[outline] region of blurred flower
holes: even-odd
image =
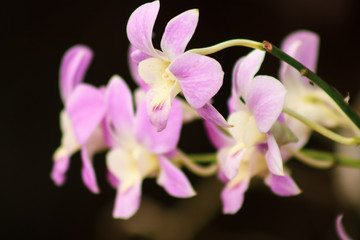
[[[62,99],[65,107],[60,114],[60,123],[62,134],[61,145],[55,152],[53,157],[54,161],[51,177],[54,181],[56,185],[62,185],[65,181],[71,155],[81,149],[81,156],[83,164],[82,173],[82,177],[85,184],[91,192],[98,193],[99,191],[95,174],[92,165],[92,157],[94,153],[106,148],[101,125],[105,115],[105,103],[103,93],[98,89],[87,84],[82,83],[85,73],[92,59],[92,51],[84,45],[76,45],[67,51],[63,57],[60,69],[60,90]]]
[[[342,224],[342,221],[343,215],[341,214],[337,216],[336,221],[336,230],[338,235],[341,240],[350,240],[353,239],[349,237],[344,228]]]
[[[146,104],[143,100],[137,107],[136,116],[134,113],[131,92],[123,80],[119,76],[114,76],[111,80],[106,91],[106,99],[109,121],[112,131],[113,145],[107,156],[107,166],[110,172],[110,179],[113,186],[117,188],[117,192],[113,214],[114,218],[129,218],[138,210],[140,203],[142,182],[144,178],[157,176],[157,183],[163,187],[171,195],[175,197],[192,197],[195,193],[190,183],[184,174],[168,160],[173,155],[179,139],[182,123],[181,115],[182,116],[180,103],[175,99],[172,108],[169,114],[168,127],[164,130],[160,132],[155,131],[151,125],[150,121],[146,112]]]
[[[185,98],[190,105],[197,109],[202,109],[219,90],[223,81],[223,72],[220,64],[212,58],[205,56],[188,52],[184,53],[185,49],[193,34],[196,28],[198,20],[198,10],[195,9],[187,11],[177,16],[168,22],[161,40],[161,51],[154,48],[152,42],[152,35],[154,24],[159,10],[160,4],[158,0],[141,6],[133,12],[129,19],[127,27],[127,33],[130,43],[136,50],[131,53],[131,57],[138,65],[138,71],[139,75],[149,87],[146,98],[147,112],[151,122],[158,132],[165,129],[171,106],[176,95],[182,92]],[[208,113],[205,108],[202,115],[212,117],[215,119],[220,119],[218,111],[212,111]],[[140,85],[143,85],[142,81],[138,81]]]

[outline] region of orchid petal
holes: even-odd
[[[199,13],[197,9],[192,9],[194,10],[189,10],[175,17],[169,21],[165,29],[161,42],[161,48],[165,54],[171,59],[173,59],[183,53],[188,43],[192,37],[195,31],[198,21]]]
[[[233,94],[236,98],[242,96],[245,100],[249,89],[251,82],[255,75],[259,70],[264,59],[265,55],[265,51],[255,50],[251,51],[248,55],[240,59],[236,64],[233,71]]]
[[[73,128],[76,138],[80,145],[84,144],[98,125],[99,125],[105,114],[106,109],[105,104],[105,100],[103,95],[101,91],[92,86],[86,84],[78,85],[70,97],[68,102],[66,106],[66,111],[70,117]]]
[[[343,215],[341,214],[337,216],[336,221],[336,230],[338,237],[339,235],[340,240],[351,240],[352,238],[351,239],[345,230],[343,226],[342,221]]]
[[[112,171],[107,170],[106,177],[107,175],[107,179],[109,183],[112,187],[116,189],[120,184],[120,182],[115,175],[110,172]]]
[[[147,55],[138,50],[134,47],[131,44],[129,50],[129,55],[128,59],[129,67],[132,77],[139,86],[146,91],[149,89],[149,84],[148,86],[140,76],[138,72],[138,66],[140,62],[148,58],[150,58],[151,57]]]
[[[249,180],[246,180],[241,182],[235,186],[231,187],[225,187],[222,192],[221,194],[221,198],[223,203],[223,213],[226,214],[235,214],[242,206],[244,199],[244,194],[248,188],[249,184]]]
[[[246,100],[246,104],[254,116],[259,130],[260,132],[264,133],[268,132],[279,116],[282,111],[284,105],[286,90],[282,84],[276,79],[272,77],[268,76],[256,76],[253,80],[248,92]]]
[[[204,121],[205,126],[209,139],[216,149],[220,149],[224,147],[230,146],[234,144],[234,140],[228,135],[223,132],[212,122],[208,121]]]
[[[196,110],[201,117],[206,120],[212,122],[218,126],[225,128],[231,127],[230,126],[229,124],[222,115],[218,112],[214,106],[209,103],[206,103],[203,107],[196,109]]]
[[[235,95],[231,95],[228,101],[228,104],[229,114],[231,114],[237,111],[244,111],[246,108],[245,104],[241,101],[240,97],[235,97]]]
[[[297,185],[291,177],[286,173],[285,172],[285,176],[281,176],[275,175],[270,173],[267,177],[266,176],[265,182],[275,194],[282,196],[292,196],[297,195],[301,193],[301,191]]]
[[[223,81],[223,72],[221,66],[215,59],[197,54],[191,53],[184,53],[184,54],[176,58],[172,62],[169,67],[170,72],[177,78],[181,86],[184,96],[189,104],[195,108],[200,108],[206,104],[218,91],[222,85]]]
[[[233,179],[237,174],[242,160],[246,151],[246,149],[242,149],[233,154],[230,150],[229,154],[226,159],[225,164],[225,176],[229,179]]]
[[[118,188],[115,201],[113,212],[113,217],[115,218],[128,219],[132,217],[137,211],[140,205],[141,197],[141,188],[142,182],[141,183],[141,180],[125,191],[124,192],[120,190],[120,187]]]
[[[281,154],[278,146],[274,137],[271,133],[268,133],[267,136],[268,150],[266,154],[265,155],[266,161],[270,172],[276,175],[281,176],[285,176],[283,169],[283,166]]]
[[[110,120],[115,128],[118,135],[122,138],[126,138],[130,135],[132,136],[134,117],[134,112],[133,108],[132,95],[130,90],[126,84],[123,79],[116,75],[111,78],[105,95],[106,97],[107,109]]]
[[[135,119],[135,137],[137,141],[148,149],[152,153],[159,154],[163,154],[171,151],[176,148],[179,138],[182,125],[182,110],[179,101],[175,99],[171,108],[166,128],[160,132],[157,132],[153,127],[149,119],[146,108],[146,103],[142,102],[138,107]]]
[[[98,186],[94,169],[92,163],[92,154],[90,154],[85,146],[83,146],[81,151],[82,163],[83,164],[81,174],[82,172],[82,178],[84,183],[89,190],[94,193],[98,193],[100,192]]]
[[[69,97],[76,85],[83,81],[84,75],[87,70],[92,59],[93,55],[92,51],[87,46],[81,45],[76,45],[69,49],[62,58],[60,70],[60,82],[59,80],[61,96],[64,103],[68,100]]]
[[[150,56],[157,57],[158,53],[153,46],[152,41],[152,35],[153,29],[158,13],[160,6],[159,1],[152,1],[154,2],[144,4],[136,9],[131,15],[128,21],[127,26],[127,35],[130,42],[135,48],[141,51]]]
[[[51,173],[51,177],[54,182],[57,186],[59,186],[63,185],[66,179],[66,173],[69,167],[70,159],[70,157],[69,156],[65,156],[63,157],[55,160],[53,164],[53,167]]]
[[[161,167],[160,173],[157,182],[159,185],[163,186],[166,191],[172,196],[182,198],[193,197],[191,196],[197,195],[196,194],[191,185],[191,184],[187,178],[182,171],[173,165],[169,160],[162,156],[159,156],[159,160]]]

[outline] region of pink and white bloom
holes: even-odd
[[[127,26],[127,33],[130,43],[136,50],[132,52],[131,57],[138,65],[138,73],[142,80],[149,86],[149,90],[146,95],[147,111],[153,126],[159,131],[165,129],[172,104],[176,95],[182,92],[188,103],[195,109],[201,109],[205,106],[208,106],[200,115],[203,115],[216,120],[221,120],[220,114],[209,106],[210,99],[218,92],[222,84],[223,78],[223,72],[220,64],[212,58],[194,53],[184,52],[187,45],[194,33],[198,22],[198,9],[189,10],[175,17],[168,22],[161,40],[161,51],[154,48],[152,41],[153,28],[159,10],[160,4],[158,0],[153,2],[144,4],[135,10],[130,17]]]
[[[138,104],[136,114],[134,112],[131,92],[123,80],[119,76],[114,76],[111,80],[106,91],[106,102],[108,114],[108,119],[113,129],[112,136],[114,144],[108,153],[106,159],[112,185],[116,187],[117,191],[113,215],[116,218],[129,219],[139,208],[141,196],[141,187],[143,179],[149,177],[157,177],[157,183],[163,187],[170,195],[181,198],[194,196],[195,192],[187,178],[169,159],[176,149],[180,134],[182,123],[180,103],[175,99],[169,114],[168,123],[168,127],[160,132],[155,131],[151,124],[150,120],[147,113],[145,100]]]
[[[92,166],[92,156],[97,152],[106,148],[101,125],[105,115],[105,100],[102,91],[90,85],[82,83],[86,71],[92,59],[92,52],[88,47],[81,45],[76,45],[67,51],[63,57],[60,69],[60,91],[63,102],[65,106],[60,115],[60,123],[62,134],[61,145],[55,152],[53,157],[54,163],[51,176],[56,185],[62,185],[65,181],[71,155],[80,150],[83,164],[82,173],[83,182],[93,193],[98,193],[99,191],[94,170]]]
[[[300,190],[288,174],[284,172],[282,158],[279,147],[271,129],[279,118],[284,104],[286,90],[279,81],[269,76],[255,76],[260,67],[264,57],[264,51],[254,50],[245,57],[241,58],[235,66],[233,74],[233,82],[232,95],[229,102],[230,114],[228,121],[233,127],[228,129],[229,136],[220,130],[211,122],[206,122],[207,131],[212,142],[218,150],[218,159],[220,168],[219,175],[227,184],[222,193],[223,209],[224,213],[235,213],[241,208],[243,201],[245,192],[248,188],[251,178],[258,175],[265,177],[265,183],[270,186],[271,190],[275,193],[282,196],[287,196],[299,194]]]

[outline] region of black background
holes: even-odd
[[[58,87],[58,70],[62,54],[71,46],[78,43],[86,44],[93,49],[95,56],[85,81],[97,86],[104,85],[113,74],[119,74],[126,79],[133,90],[136,86],[129,75],[127,63],[128,41],[126,35],[126,24],[131,12],[146,1],[62,1],[55,0],[46,2],[32,1],[12,1],[0,7],[1,40],[0,53],[1,65],[0,78],[2,83],[0,98],[1,109],[0,132],[1,144],[0,173],[0,239],[132,239],[128,233],[132,226],[155,225],[159,228],[158,232],[171,232],[165,223],[156,223],[157,216],[142,214],[147,211],[142,209],[132,221],[112,220],[111,211],[115,192],[106,182],[104,154],[96,155],[95,164],[101,194],[93,195],[81,183],[79,153],[73,157],[67,181],[63,187],[55,187],[49,176],[52,165],[52,155],[60,142],[58,115],[62,107]],[[187,48],[204,47],[232,38],[246,38],[258,41],[267,40],[278,45],[287,34],[298,29],[307,29],[317,32],[321,38],[321,43],[318,70],[319,75],[336,87],[341,93],[356,98],[360,84],[359,35],[359,0],[325,0],[219,1],[195,0],[171,1],[163,0],[155,28],[154,44],[158,47],[164,27],[169,19],[190,8],[200,8],[200,20],[195,34]],[[145,180],[143,206],[147,204],[165,207],[169,212],[184,203],[191,210],[182,222],[176,223],[180,215],[174,214],[168,221],[185,227],[179,232],[173,230],[171,239],[183,239],[187,234],[186,223],[191,223],[193,216],[207,215],[200,210],[207,204],[216,206],[207,212],[208,218],[202,225],[194,230],[193,239],[337,239],[334,227],[334,220],[338,213],[344,212],[346,229],[355,237],[360,237],[359,220],[353,209],[340,204],[339,195],[333,188],[333,172],[329,170],[316,170],[294,161],[289,164],[295,179],[304,192],[299,197],[283,198],[274,195],[262,184],[256,184],[247,192],[244,206],[236,216],[221,215],[218,190],[222,186],[214,179],[201,180],[187,171],[200,195],[192,200],[173,200],[151,180]],[[238,58],[250,50],[243,48],[230,48],[212,56],[222,63],[225,74],[224,86],[215,98],[215,106],[226,114],[226,99],[229,93],[232,66]],[[187,152],[213,151],[207,140],[201,122],[184,127],[180,145]],[[273,56],[267,56],[260,73],[277,76],[279,64]],[[332,143],[315,138],[310,144],[329,149]],[[203,204],[198,205],[197,199],[201,199]]]

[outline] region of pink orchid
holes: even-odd
[[[159,1],[154,1],[143,5],[136,9],[132,14],[129,19],[127,27],[127,33],[130,43],[136,50],[132,51],[131,56],[132,60],[138,63],[138,70],[139,76],[149,87],[146,98],[147,111],[152,125],[159,131],[165,129],[172,104],[176,95],[182,92],[188,103],[194,108],[199,110],[200,115],[218,122],[223,125],[227,125],[220,115],[209,103],[210,99],[216,94],[222,85],[223,77],[223,72],[220,64],[212,58],[194,53],[184,52],[187,45],[195,31],[198,20],[198,9],[189,10],[177,16],[168,22],[161,40],[161,47],[162,51],[155,49],[152,42],[152,36],[154,24],[159,10],[160,5]],[[142,80],[140,80],[138,85],[143,85]]]
[[[92,86],[82,83],[85,73],[92,59],[92,52],[88,47],[81,45],[77,45],[68,50],[63,57],[60,70],[60,90],[62,99],[65,107],[60,114],[60,122],[62,134],[61,146],[54,152],[54,163],[51,176],[56,185],[62,185],[65,181],[71,155],[80,150],[83,164],[82,173],[82,177],[85,185],[94,193],[98,193],[99,191],[94,170],[92,166],[92,158],[93,154],[105,148],[103,132],[101,125],[105,115],[105,100],[102,91]]]
[[[107,166],[110,173],[111,184],[117,188],[117,192],[113,214],[114,218],[120,218],[127,219],[134,215],[140,204],[142,182],[144,178],[157,176],[157,183],[163,187],[170,195],[177,197],[190,197],[196,194],[187,178],[168,158],[176,149],[180,134],[182,124],[180,103],[175,99],[169,114],[168,123],[168,127],[160,132],[154,130],[147,114],[145,100],[138,104],[136,114],[134,114],[132,96],[128,87],[120,77],[114,76],[111,80],[106,91],[106,101],[109,120],[113,130],[112,135],[114,144],[107,155]]]
[[[230,114],[228,121],[233,127],[228,129],[230,134],[227,135],[210,122],[206,122],[207,131],[212,142],[218,150],[218,159],[220,167],[220,176],[227,183],[222,193],[223,207],[224,213],[235,213],[241,208],[243,201],[245,192],[248,188],[250,181],[253,176],[260,175],[265,177],[265,182],[271,189],[275,193],[282,196],[287,196],[299,194],[300,190],[292,179],[283,169],[282,158],[279,147],[273,134],[271,129],[279,118],[284,104],[285,94],[286,90],[279,81],[269,76],[254,76],[260,68],[265,53],[262,51],[254,50],[245,57],[241,58],[235,66],[233,74],[233,82],[232,95],[229,102]]]

